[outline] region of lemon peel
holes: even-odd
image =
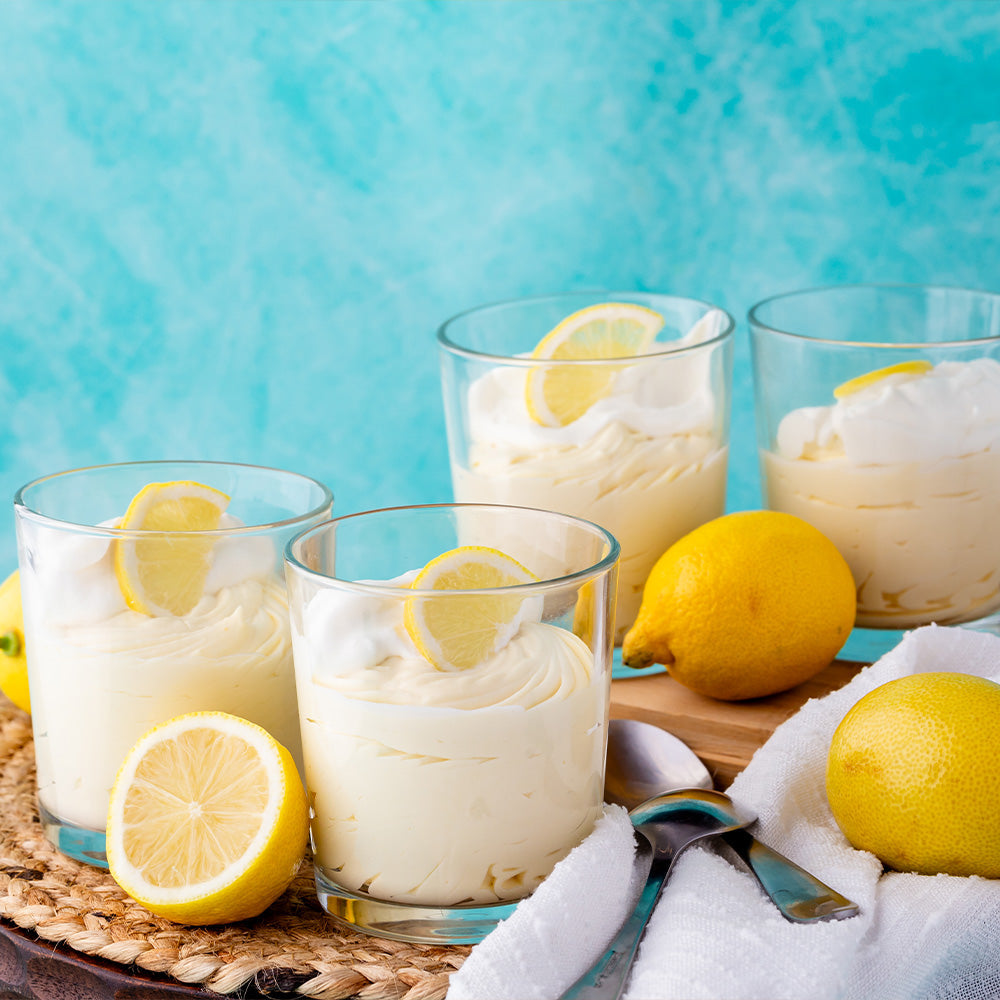
[[[744,511],[725,515],[701,525],[670,546],[655,564],[645,584],[639,614],[623,640],[622,661],[635,669],[662,662],[675,680],[697,692],[721,700],[741,700],[773,694],[794,687],[827,667],[849,636],[856,616],[856,588],[849,566],[831,541],[811,524],[790,514],[776,511]]]
[[[0,585],[0,690],[20,709],[30,713],[30,699],[24,633],[23,613],[19,572],[15,570]]]
[[[832,815],[849,842],[857,849],[869,851],[894,870],[1000,879],[1000,774],[996,767],[996,733],[1000,724],[1000,685],[983,677],[955,672],[937,671],[909,675],[886,682],[862,697],[844,716],[834,732],[827,760],[826,791]]]

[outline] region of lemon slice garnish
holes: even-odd
[[[305,853],[308,834],[308,802],[290,753],[263,729],[243,719],[220,712],[196,712],[174,718],[144,734],[126,756],[111,791],[107,831],[107,856],[111,875],[127,893],[152,912],[181,923],[203,925],[247,919],[260,913],[287,888]]]
[[[227,495],[213,488],[195,482],[179,481],[148,484],[133,498],[118,528],[139,529],[149,533],[146,537],[117,540],[114,545],[114,565],[117,581],[128,606],[134,610],[147,615],[163,614],[181,616],[190,611],[201,598],[211,563],[211,551],[215,541],[212,537],[199,538],[197,532],[215,530],[230,499]]]
[[[406,630],[420,654],[441,671],[463,670],[477,665],[503,647],[516,631],[526,597],[513,594],[452,595],[413,597],[406,602],[404,616]],[[429,562],[412,581],[411,587],[416,590],[467,591],[510,587],[536,581],[537,577],[516,560],[497,549],[478,546],[465,546],[448,551]]]
[[[836,399],[842,399],[874,384],[890,376],[898,374],[923,374],[933,369],[933,364],[929,361],[921,359],[903,362],[872,371],[853,378],[841,384],[835,388],[833,394]]]
[[[596,360],[634,357],[646,352],[665,322],[660,314],[648,308],[630,303],[604,303],[582,309],[563,320],[539,342],[532,354],[533,358],[551,360]],[[530,369],[526,384],[526,405],[534,422],[548,426],[564,426],[579,418],[597,401],[607,395],[619,366],[603,365],[546,365]]]

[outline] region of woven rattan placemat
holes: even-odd
[[[428,1000],[445,997],[450,973],[459,967],[470,949],[406,944],[345,931],[331,921],[317,904],[308,858],[287,893],[257,920],[208,928],[183,927],[153,915],[129,898],[105,871],[75,861],[58,853],[43,836],[36,807],[34,751],[30,718],[0,694],[0,916],[43,939],[135,969],[157,973],[219,993],[238,996],[241,988],[327,1000],[392,997],[396,1000]]]

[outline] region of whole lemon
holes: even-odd
[[[975,875],[1000,878],[1000,749],[996,740],[1000,729],[1000,685],[983,678],[959,673],[920,673],[888,682],[858,700],[836,728],[827,760],[826,788],[831,813],[853,847],[871,852],[892,869],[928,874]]]
[[[17,707],[30,712],[27,666],[25,651],[22,603],[19,573],[15,570],[0,586],[0,689]]]
[[[740,700],[768,695],[793,687],[826,668],[847,639],[855,622],[856,590],[850,568],[831,541],[815,527],[793,515],[772,510],[731,513],[703,524],[673,544],[658,560],[645,584],[640,611],[623,644],[623,663],[638,668],[661,662],[678,682],[700,693],[722,700]]]

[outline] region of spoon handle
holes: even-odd
[[[755,838],[745,830],[739,829],[723,834],[725,841],[748,865],[765,891],[785,918],[794,922],[827,921],[855,916],[859,911],[858,905],[831,888],[794,862]]]
[[[622,993],[644,929],[653,911],[673,861],[654,859],[645,883],[634,908],[604,955],[562,995],[561,1000],[618,1000]]]

